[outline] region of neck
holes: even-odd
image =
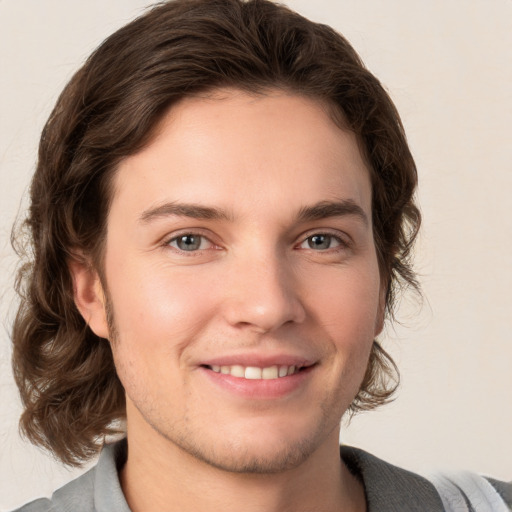
[[[147,444],[138,442],[139,437],[128,433],[128,459],[121,472],[121,484],[128,503],[133,512],[174,511],[188,512],[200,510],[204,512],[215,511],[232,512],[242,509],[248,512],[258,511],[277,512],[314,510],[320,512],[343,510],[349,512],[364,512],[366,508],[363,487],[344,465],[339,455],[338,438],[339,433],[336,429],[323,445],[299,466],[279,473],[268,474],[234,473],[215,468],[187,453],[173,443],[158,435],[152,441],[151,449],[147,450]]]

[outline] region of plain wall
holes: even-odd
[[[342,433],[342,441],[362,447],[391,462],[419,472],[437,468],[464,468],[512,480],[512,345],[511,341],[512,313],[512,202],[511,125],[512,103],[512,2],[508,0],[415,0],[289,0],[290,5],[312,19],[333,25],[351,41],[371,70],[383,81],[400,110],[420,174],[419,200],[424,217],[423,232],[417,248],[417,264],[426,299],[422,309],[412,301],[404,301],[399,318],[403,324],[387,329],[383,341],[401,367],[402,385],[396,402],[377,411],[356,417]],[[38,138],[43,125],[61,89],[86,57],[106,36],[141,12],[148,2],[141,0],[0,0],[0,326],[0,509],[6,510],[38,496],[46,495],[78,473],[66,470],[48,456],[19,438],[16,422],[21,410],[10,368],[10,324],[16,308],[12,286],[16,260],[8,243],[11,229],[35,166]]]

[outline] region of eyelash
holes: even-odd
[[[207,236],[201,233],[192,231],[190,232],[183,232],[166,239],[163,245],[167,247],[170,247],[183,255],[192,256],[196,255],[202,251],[209,250],[213,248],[218,248],[215,243],[210,240]],[[344,250],[350,248],[351,243],[341,236],[326,232],[314,232],[303,238],[299,244],[294,247],[302,248],[302,245],[307,243],[310,247],[304,247],[304,249],[316,252],[326,252],[330,253]],[[316,237],[323,237],[327,238],[329,242],[335,242],[337,245],[320,250],[316,250],[307,242]],[[179,241],[188,238],[199,238],[199,245],[196,249],[190,250],[183,249],[178,246]],[[201,248],[201,247],[205,241],[211,246],[206,248]],[[171,245],[176,242],[176,246]]]

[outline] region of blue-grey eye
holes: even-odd
[[[177,237],[173,239],[169,242],[169,245],[173,246],[183,251],[194,251],[205,248],[205,245],[207,245],[207,241],[203,236],[192,234],[185,234]]]
[[[337,237],[327,234],[317,234],[310,236],[303,242],[303,246],[307,243],[307,248],[315,250],[326,250],[340,245],[340,241]]]

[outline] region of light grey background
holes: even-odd
[[[420,173],[420,201],[424,217],[424,229],[417,251],[417,261],[427,301],[420,312],[415,303],[404,302],[400,317],[405,325],[386,330],[385,342],[402,369],[403,384],[397,401],[382,410],[357,417],[342,434],[343,440],[369,450],[390,461],[421,472],[434,468],[465,468],[512,480],[512,263],[512,157],[511,152],[512,76],[512,2],[508,0],[363,0],[291,0],[287,3],[312,19],[330,24],[347,36],[373,72],[384,82],[401,112]],[[3,511],[37,496],[45,495],[75,475],[19,438],[16,425],[20,407],[10,371],[9,325],[15,310],[12,282],[16,262],[9,245],[9,233],[34,168],[39,133],[62,87],[87,56],[106,36],[141,12],[147,0],[0,0],[0,360],[0,507]]]

